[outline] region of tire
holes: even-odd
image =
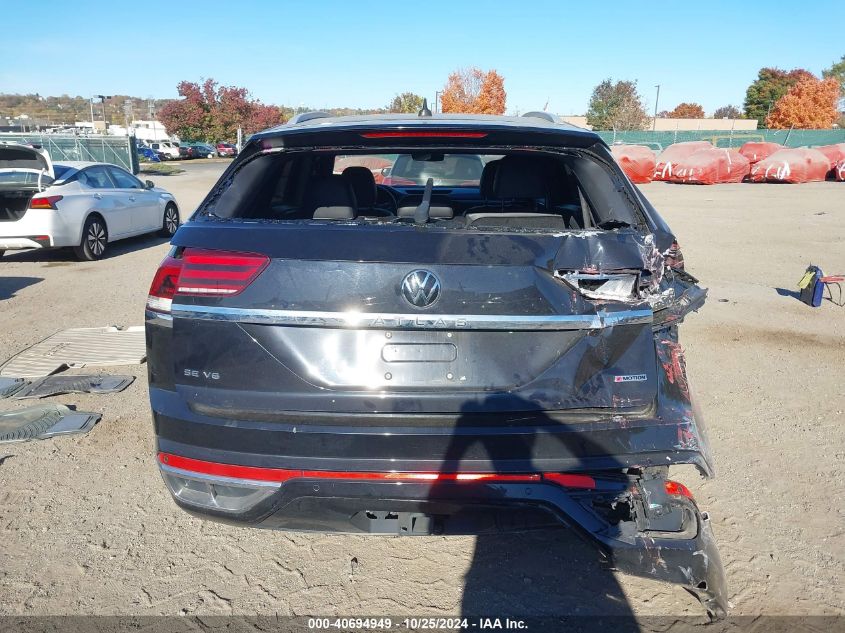
[[[209,153],[207,156],[208,159],[210,159],[214,158],[214,154],[213,153]]]
[[[5,254],[5,250],[0,250],[0,257],[1,257]]]
[[[94,261],[102,258],[107,250],[108,235],[107,228],[103,219],[99,216],[92,215],[88,217],[83,228],[81,245],[74,247],[74,252],[78,259],[85,261]]]
[[[175,234],[180,224],[179,214],[176,205],[172,203],[168,203],[165,208],[163,215],[162,227],[159,232],[160,236],[170,238]]]

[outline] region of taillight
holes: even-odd
[[[57,210],[56,203],[62,200],[63,196],[59,195],[51,196],[35,197],[31,199],[29,207],[31,209],[48,209]]]
[[[241,292],[253,282],[269,263],[269,258],[264,255],[195,249],[184,249],[180,258],[169,256],[165,258],[157,271],[150,288],[146,308],[159,312],[170,312],[173,298],[176,294],[203,296],[234,296]]]
[[[678,482],[671,480],[666,480],[664,484],[666,493],[671,496],[682,496],[692,500],[693,496],[690,490],[684,485]]]

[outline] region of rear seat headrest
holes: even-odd
[[[480,179],[479,186],[480,194],[482,199],[487,200],[494,197],[494,185],[496,173],[501,162],[501,158],[490,162],[485,165]]]
[[[509,156],[499,160],[499,166],[495,169],[494,186],[493,184],[494,197],[504,199],[534,199],[548,197],[549,187],[549,177],[550,171],[548,162],[543,160],[528,156]]]
[[[377,190],[375,178],[371,170],[363,166],[350,166],[343,170],[342,176],[348,180],[354,192],[357,204],[359,208],[368,208],[375,205],[377,197]]]
[[[313,219],[354,219],[357,212],[357,204],[354,192],[348,180],[340,175],[333,174],[313,180],[309,185],[303,203],[305,210],[313,213]]]
[[[452,208],[447,206],[430,206],[429,211],[429,218],[434,219],[450,219],[454,217],[454,212]],[[397,212],[397,217],[404,218],[413,217],[417,206],[406,206],[398,208]]]

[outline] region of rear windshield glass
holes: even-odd
[[[428,224],[458,229],[541,231],[612,229],[640,225],[640,216],[619,175],[611,167],[584,151],[527,152],[515,150],[506,153],[426,150],[414,153],[370,154],[323,150],[266,151],[247,157],[222,179],[198,211],[224,218],[282,221],[310,221],[378,224],[391,223],[414,223],[415,212],[422,203],[428,179],[433,185],[429,203]]]

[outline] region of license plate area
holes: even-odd
[[[437,362],[454,362],[457,357],[457,347],[453,344],[441,344],[433,343],[425,344],[399,343],[385,345],[382,349],[382,358],[385,362],[394,363]]]

